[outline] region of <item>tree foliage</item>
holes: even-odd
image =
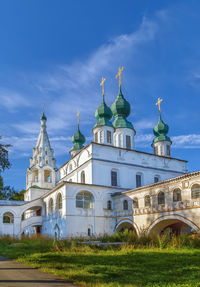
[[[8,158],[8,148],[12,145],[8,144],[4,144],[0,143],[0,173],[5,170],[5,169],[10,168],[11,165]],[[0,137],[0,141],[2,139],[1,135]]]

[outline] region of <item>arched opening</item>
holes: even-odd
[[[7,212],[3,214],[3,223],[12,224],[14,223],[14,216],[11,212]]]
[[[130,232],[134,232],[136,235],[137,233],[133,225],[134,224],[132,224],[129,222],[125,222],[127,221],[123,222],[118,225],[117,224],[116,231],[120,233],[123,232],[125,232],[127,230]]]
[[[85,171],[82,171],[81,174],[81,183],[85,183]]]
[[[52,182],[51,175],[51,171],[49,170],[44,170],[44,181],[49,183]]]
[[[33,180],[34,182],[38,182],[38,169],[35,169],[33,173]]]
[[[173,190],[173,202],[178,202],[182,200],[181,195],[181,190],[178,188],[177,188]]]
[[[170,217],[163,218],[156,220],[156,222],[151,225],[149,229],[149,234],[154,235],[160,235],[162,236],[166,231],[167,230],[172,234],[178,235],[183,234],[189,234],[194,231],[195,231],[195,227],[193,224],[186,220],[180,218],[172,217],[168,216]]]
[[[90,192],[86,191],[83,191],[79,192],[76,196],[76,207],[81,208],[85,208],[85,209],[89,208],[93,208],[94,197],[93,196]]]
[[[146,195],[144,199],[145,207],[150,207],[151,206],[151,202],[150,197],[149,195]]]
[[[62,209],[62,197],[61,193],[58,193],[56,200],[56,209],[57,211],[61,211]]]
[[[53,214],[53,200],[51,197],[49,201],[48,208],[49,214]]]
[[[158,194],[158,205],[164,205],[165,203],[165,196],[164,192],[160,191]]]
[[[133,199],[133,208],[139,208],[138,199],[139,198],[135,197]]]
[[[117,170],[111,170],[111,186],[118,186],[118,175]]]
[[[200,198],[200,185],[198,184],[196,184],[192,186],[191,191],[191,196],[193,199]]]

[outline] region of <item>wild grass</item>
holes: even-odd
[[[126,244],[119,246],[98,246],[94,244],[90,245],[83,244],[83,239],[56,241],[52,239],[40,237],[17,239],[13,239],[6,237],[0,239],[0,254],[14,259],[20,262],[39,268],[44,271],[74,282],[83,286],[107,286],[111,287],[124,286],[185,286],[200,286],[200,239],[196,236],[172,236],[168,233],[161,237],[152,237],[145,236],[138,238],[133,234],[127,232],[110,236],[104,236],[97,239],[102,242],[123,242]]]

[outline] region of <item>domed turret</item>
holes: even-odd
[[[94,137],[94,141],[98,143],[106,144],[111,145],[113,144],[113,135],[114,129],[111,121],[110,120],[112,117],[112,113],[110,108],[106,105],[104,97],[104,83],[106,79],[104,78],[102,78],[102,83],[101,81],[100,86],[102,86],[102,102],[98,109],[96,110],[95,115],[97,122],[94,127],[93,131]]]
[[[80,132],[79,125],[79,116],[80,112],[77,113],[78,123],[78,127],[76,132],[72,137],[72,141],[74,145],[73,146],[70,151],[70,153],[72,157],[76,155],[84,146],[82,145],[85,143],[85,139],[84,135]]]
[[[129,149],[134,149],[134,137],[136,133],[134,128],[131,122],[128,121],[127,118],[129,115],[131,110],[129,102],[125,99],[122,93],[121,86],[121,74],[123,70],[123,67],[118,69],[120,70],[116,76],[117,79],[119,76],[119,92],[117,97],[114,103],[112,104],[111,109],[114,118],[113,127],[115,128],[114,137],[114,145],[118,147],[121,147]]]
[[[113,125],[115,129],[120,128],[129,128],[135,131],[133,127],[132,123],[127,120],[126,117],[128,117],[130,113],[130,104],[126,100],[123,95],[120,86],[119,91],[119,93],[114,103],[112,104],[111,109],[114,119]]]
[[[170,147],[172,143],[171,139],[167,136],[168,131],[169,129],[168,125],[164,123],[161,117],[161,114],[160,105],[163,100],[159,98],[157,103],[155,104],[159,106],[159,119],[158,124],[154,127],[153,131],[155,136],[156,136],[153,141],[152,146],[154,148],[154,152],[156,155],[165,156],[170,156]]]

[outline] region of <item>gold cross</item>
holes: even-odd
[[[106,78],[102,77],[102,82],[101,80],[100,86],[102,86],[102,96],[104,96],[104,84],[106,80]]]
[[[159,109],[159,114],[161,110],[160,108],[161,102],[164,100],[160,98],[158,98],[158,100],[156,104],[157,105]]]
[[[79,119],[80,111],[78,111],[77,114],[77,121],[79,127]]]
[[[124,69],[123,65],[121,68],[119,66],[118,74],[116,76],[116,80],[119,76],[119,87],[121,87],[121,76],[122,72]]]

